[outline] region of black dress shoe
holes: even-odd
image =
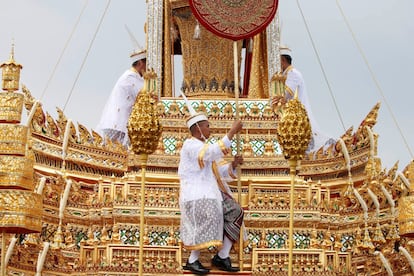
[[[199,260],[194,261],[196,262],[190,263],[189,264],[188,260],[185,266],[183,266],[183,269],[192,271],[195,274],[199,275],[203,275],[209,273],[210,270],[204,267],[199,261]]]
[[[221,270],[231,272],[238,272],[240,268],[236,267],[232,267],[230,257],[224,258],[225,259],[220,258],[217,254],[213,257],[212,262],[212,264]]]

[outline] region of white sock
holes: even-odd
[[[223,246],[219,252],[218,251],[218,256],[223,259],[229,257],[229,254],[232,247],[233,243],[227,236],[225,236],[223,242]]]
[[[190,264],[193,263],[198,260],[200,253],[200,251],[198,250],[192,250],[190,255],[188,261]]]

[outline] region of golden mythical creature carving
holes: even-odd
[[[47,125],[46,133],[47,133],[49,137],[59,138],[62,131],[60,129],[58,125],[49,113],[47,111],[46,115]]]
[[[24,85],[22,85],[22,91],[24,95],[24,102],[25,108],[29,111],[30,111],[34,104],[36,100],[35,99],[31,94],[30,90]]]
[[[89,145],[93,140],[91,135],[89,131],[86,127],[79,123],[78,122],[79,139],[79,143],[85,145]]]
[[[58,115],[58,119],[56,121],[58,126],[61,131],[59,135],[60,138],[63,139],[63,137],[66,127],[66,125],[68,121],[65,114],[64,114],[63,110],[62,110],[58,107],[56,107],[56,108]]]
[[[92,132],[92,137],[94,146],[102,146],[103,141],[102,137],[95,131],[94,130],[90,131]]]

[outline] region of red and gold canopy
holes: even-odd
[[[208,0],[190,0],[190,6],[195,16],[204,27],[219,36],[234,40],[238,40],[251,37],[260,32],[269,24],[275,15],[278,5],[278,0],[218,0],[214,1]]]

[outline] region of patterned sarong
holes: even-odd
[[[222,242],[222,235],[223,235],[221,219],[218,215],[221,212],[217,209],[220,208],[215,199],[208,199],[204,198],[201,199],[190,201],[184,203],[184,213],[181,214],[185,219],[181,219],[181,236],[185,247],[192,250],[196,250],[213,246],[220,246]]]
[[[223,198],[223,202],[224,228],[224,233],[231,241],[235,242],[239,240],[240,234],[240,230],[242,226],[244,213],[241,207],[231,196],[226,193],[222,192]]]

